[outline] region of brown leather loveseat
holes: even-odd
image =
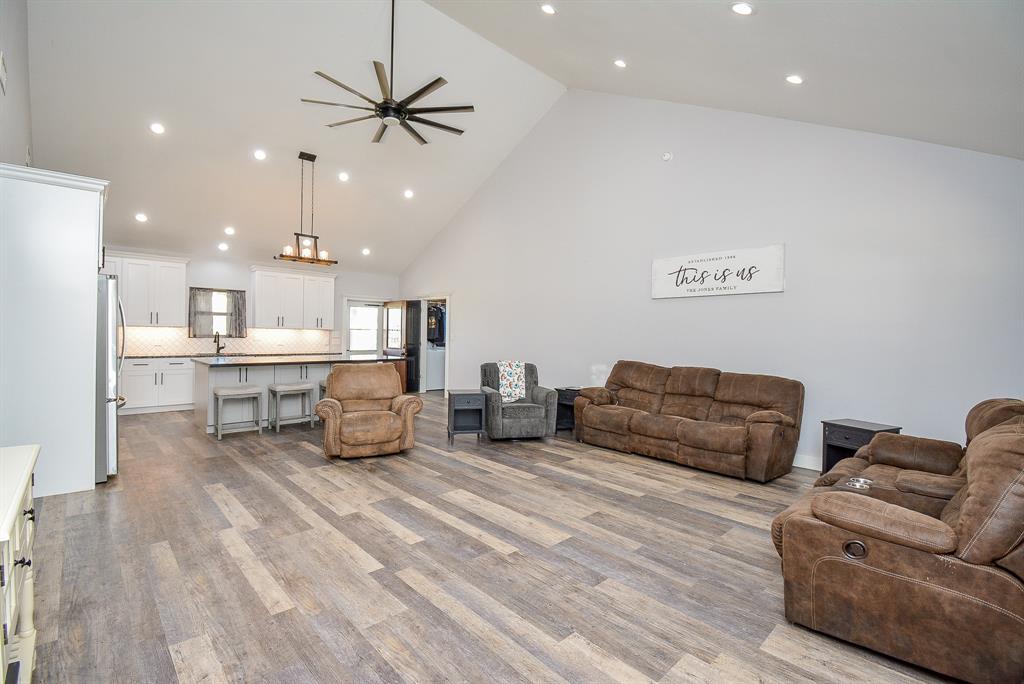
[[[772,376],[722,372],[716,369],[695,367],[665,367],[634,361],[619,361],[615,365],[604,387],[583,388],[575,400],[574,407],[577,440],[591,444],[666,460],[727,475],[765,482],[790,472],[800,431],[805,387],[798,381]]]
[[[393,363],[370,364],[338,364],[333,367],[326,383],[327,396],[315,406],[316,413],[324,422],[323,440],[325,455],[349,458],[391,454],[414,447],[414,416],[424,407],[420,397],[402,394],[401,379]]]
[[[811,491],[776,517],[772,527],[773,540],[782,559],[787,620],[970,682],[1024,682],[1024,400],[993,399],[975,406],[966,418],[967,448],[948,442],[891,434],[877,435],[871,443],[821,477]]]

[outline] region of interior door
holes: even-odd
[[[382,339],[382,307],[380,303],[349,301],[347,309],[348,326],[347,333],[347,349],[350,358],[355,359],[378,356],[383,352]]]
[[[122,264],[122,276],[120,286],[121,295],[124,308],[125,324],[129,326],[141,326],[156,325],[151,306],[152,296],[152,262],[132,259],[125,259]]]
[[[186,268],[185,264],[155,262],[152,269],[153,273],[153,307],[155,318],[154,323],[163,326],[169,326],[182,327],[187,325],[187,309]]]
[[[281,274],[279,277],[278,286],[280,293],[280,301],[281,327],[297,329],[303,328],[303,298],[304,280],[301,275]]]

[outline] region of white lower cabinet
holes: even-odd
[[[122,409],[125,413],[137,410],[154,409],[186,406],[193,403],[193,364],[189,358],[171,358],[167,359],[126,359],[122,368],[119,385],[120,394],[125,397],[126,402]]]
[[[238,367],[216,368],[210,369],[209,376],[207,419],[208,428],[215,425],[214,414],[216,402],[212,391],[217,387],[251,385],[261,387],[261,421],[265,424],[268,417],[268,397],[267,386],[275,382],[274,366],[242,366]],[[222,426],[231,427],[236,423],[252,422],[254,418],[254,408],[252,400],[228,399],[223,404]]]
[[[35,534],[35,509],[32,489],[34,478],[33,473],[39,454],[39,445],[0,448],[0,515],[0,617],[2,621],[2,640],[0,644],[0,684],[13,684],[15,677],[8,681],[7,676],[17,670],[17,682],[31,682],[34,667],[36,632],[34,621],[34,583],[33,550]]]
[[[330,371],[330,364],[302,364],[274,366],[274,383],[309,383],[313,385],[312,402],[313,407],[319,399],[319,382],[325,379]],[[281,400],[281,418],[288,418],[302,415],[302,397],[293,395],[285,397]]]

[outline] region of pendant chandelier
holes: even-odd
[[[275,256],[274,259],[327,266],[338,264],[337,260],[329,259],[329,254],[327,250],[320,250],[318,243],[319,236],[313,234],[315,178],[315,168],[316,154],[300,151],[298,155],[300,162],[300,231],[293,234],[295,238],[294,245],[288,244],[284,245],[280,254]],[[310,223],[309,233],[304,232],[304,171],[306,162],[310,162],[311,172]]]

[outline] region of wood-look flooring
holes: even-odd
[[[580,682],[692,682],[929,681],[930,675],[896,661],[789,624],[784,620],[780,563],[768,536],[770,520],[812,482],[813,474],[802,470],[764,486],[576,443],[567,435],[551,441],[492,443],[461,435],[452,448],[446,444],[444,399],[434,392],[417,421],[417,447],[403,455],[344,461],[323,459],[319,429],[292,425],[278,434],[232,434],[219,442],[193,427],[189,413],[140,414],[121,418],[121,475],[96,491],[40,499],[35,560],[38,640],[36,682]]]

